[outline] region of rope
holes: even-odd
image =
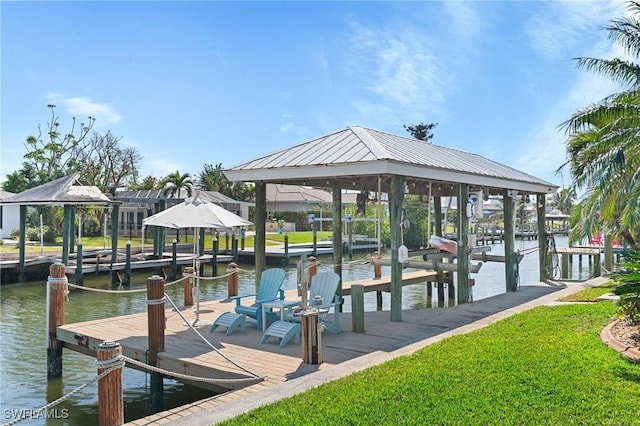
[[[52,408],[68,399],[75,394],[92,384],[98,381],[110,373],[124,366],[124,361],[120,360],[117,357],[106,361],[113,365],[113,366],[104,371],[88,382],[67,393],[67,394],[36,410],[24,410],[22,414],[17,418],[9,422],[3,424],[0,426],[10,426],[30,418],[39,417],[41,413]]]
[[[166,296],[159,299],[145,299],[146,306],[147,305],[157,305],[164,304],[167,298],[166,294],[164,295]]]
[[[174,372],[147,364],[137,360],[125,356],[121,356],[125,361],[130,364],[138,367],[144,370],[187,381],[199,382],[213,384],[224,384],[235,383],[250,384],[257,383],[264,380],[264,377],[240,378],[236,379],[210,378],[188,375]]]
[[[171,298],[166,294],[165,295],[166,298],[174,308],[180,316],[186,325],[198,335],[208,346],[225,359],[232,364],[238,368],[256,377],[260,377],[255,373],[241,366],[237,363],[221,352],[214,346],[196,329],[192,325],[184,316],[179,310]]]
[[[119,294],[128,293],[140,293],[148,291],[146,288],[135,289],[125,290],[113,290],[93,288],[84,286],[80,286],[75,284],[68,283],[67,285],[72,288],[88,291],[103,293]],[[164,284],[165,288],[175,284],[184,280],[182,279],[177,279],[177,280]]]

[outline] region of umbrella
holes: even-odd
[[[235,227],[247,226],[253,223],[206,199],[198,192],[195,196],[188,198],[182,203],[158,213],[143,220],[143,227],[149,225],[159,226],[176,229],[183,228],[204,228],[227,229]]]
[[[142,225],[142,240],[144,243],[144,230],[146,226],[150,225],[176,229],[185,228],[194,228],[194,270],[196,271],[197,291],[196,323],[199,323],[199,260],[196,259],[197,253],[195,237],[198,233],[199,228],[227,229],[237,227],[251,225],[251,222],[233,213],[214,203],[198,192],[194,196],[186,199],[184,202],[144,219]]]

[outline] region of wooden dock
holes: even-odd
[[[235,302],[222,300],[201,302],[199,316],[201,323],[196,324],[196,328],[223,354],[258,375],[268,378],[256,386],[267,387],[336,364],[368,351],[353,345],[342,336],[325,333],[322,343],[331,347],[331,354],[324,357],[324,362],[320,367],[303,363],[300,354],[300,345],[291,343],[281,349],[275,339],[259,345],[262,332],[255,329],[255,322],[247,317],[246,333],[238,331],[229,336],[224,335],[225,328],[220,328],[213,333],[209,333],[210,326],[221,313],[234,311]],[[202,377],[213,377],[221,379],[251,379],[251,375],[226,360],[191,330],[174,309],[166,309],[165,351],[158,354],[158,367],[178,373]],[[123,355],[142,362],[147,362],[148,334],[147,313],[135,314],[101,319],[59,326],[56,331],[57,337],[66,348],[94,357],[99,344],[105,341],[114,341],[121,344]],[[362,284],[366,291],[389,291],[390,277],[386,276],[377,279],[361,280],[343,283],[343,294],[349,296],[352,284]],[[403,285],[424,283],[438,279],[435,271],[403,272]],[[192,383],[219,392],[225,392],[246,387],[248,383],[211,384]],[[196,317],[195,307],[180,308],[180,312],[192,324]],[[298,300],[297,290],[289,290],[285,299]],[[350,322],[350,314],[341,313],[341,322]],[[180,307],[183,301],[174,301]]]
[[[556,248],[556,252],[561,256],[561,261],[560,265],[561,271],[561,278],[565,279],[568,278],[569,272],[569,264],[572,263],[572,257],[577,254],[580,264],[582,261],[582,256],[588,256],[590,264],[593,258],[594,272],[594,276],[598,278],[601,274],[601,266],[600,262],[601,252],[602,249],[597,247],[569,247],[567,248]]]
[[[210,334],[208,324],[196,327],[204,337],[226,356],[266,380],[237,390],[229,385],[226,393],[132,421],[129,425],[157,425],[219,406],[222,411],[226,404],[248,395],[261,395],[287,382],[321,371],[331,372],[335,368],[350,365],[375,354],[385,354],[430,336],[435,336],[482,318],[490,316],[559,289],[548,286],[527,286],[514,293],[504,294],[472,304],[462,305],[446,308],[403,310],[403,322],[391,322],[388,311],[365,312],[365,333],[356,333],[351,330],[351,313],[342,313],[340,319],[344,332],[340,334],[323,333],[322,346],[324,363],[320,365],[304,364],[301,355],[301,345],[292,341],[282,349],[274,338],[263,344],[259,343],[262,332],[257,331],[253,321],[247,321],[246,333],[235,332],[228,337],[221,328]],[[174,310],[166,309],[165,351],[158,355],[158,367],[190,375],[220,378],[247,378],[249,374],[227,362],[188,328]],[[137,314],[57,326],[57,336],[67,348],[95,357],[96,346],[105,341],[117,341],[123,346],[123,355],[145,362],[147,347],[147,313]],[[235,303],[227,301],[201,301],[200,320],[211,322],[224,312],[231,311]],[[191,307],[179,309],[189,321],[195,320],[195,309]],[[286,298],[296,298],[296,290],[286,293]]]

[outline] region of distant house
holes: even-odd
[[[312,211],[331,212],[332,200],[332,192],[327,190],[298,185],[266,184],[266,203],[268,219],[272,219],[272,212],[281,211],[296,211],[303,212]],[[347,192],[343,192],[341,196],[343,211],[347,205],[355,204],[356,193]]]
[[[2,201],[7,198],[16,194],[6,191],[0,190],[0,238],[5,239],[10,239],[12,230],[19,229],[20,217],[20,206],[15,204],[9,204],[3,205]]]
[[[119,209],[118,227],[119,233],[129,233],[133,235],[140,235],[142,227],[142,222],[145,218],[153,215],[161,211],[160,204],[164,201],[165,209],[181,203],[188,197],[186,191],[182,190],[174,197],[168,198],[163,194],[163,190],[156,189],[150,190],[118,191],[111,199],[122,203]],[[218,192],[212,191],[199,191],[209,200],[219,205],[227,210],[244,218],[249,219],[248,207],[253,203],[238,201]]]

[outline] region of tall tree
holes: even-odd
[[[232,182],[227,179],[222,170],[222,164],[220,163],[214,166],[210,164],[205,164],[197,180],[197,186],[201,189],[209,191],[217,191],[236,200],[245,201],[252,201],[254,196],[254,185],[248,185],[242,182]]]
[[[82,122],[78,125],[73,116],[70,128],[67,132],[61,131],[59,119],[55,111],[56,106],[50,103],[51,118],[44,130],[41,124],[37,126],[37,134],[28,136],[25,143],[26,152],[21,170],[11,173],[8,178],[9,184],[3,188],[14,193],[17,188],[22,190],[35,187],[77,171],[79,171],[76,153],[84,149],[86,145],[86,139],[96,120],[90,115],[86,123]]]
[[[186,173],[182,174],[177,170],[170,174],[161,181],[160,185],[163,190],[163,194],[166,196],[169,195],[170,199],[180,195],[183,188],[189,197],[192,195],[193,185],[190,173]]]
[[[420,124],[407,126],[406,125],[402,126],[416,139],[428,142],[432,139],[434,135],[430,132],[437,126],[438,123],[431,123],[427,124],[421,123]]]
[[[630,12],[628,18],[612,20],[605,28],[609,33],[608,37],[623,47],[632,60],[590,58],[586,57],[575,58],[579,67],[604,75],[628,88],[622,92],[611,95],[594,105],[578,111],[561,126],[568,131],[567,151],[568,161],[560,167],[569,166],[574,182],[573,187],[577,192],[582,188],[585,192],[580,208],[575,210],[579,217],[574,217],[573,239],[591,236],[599,229],[622,237],[628,244],[634,244],[640,228],[640,143],[637,136],[640,132],[640,66],[636,62],[640,54],[640,3],[632,0],[628,7]]]
[[[94,132],[84,148],[75,152],[78,168],[82,173],[84,183],[98,187],[103,192],[108,192],[110,188],[116,188],[125,187],[137,174],[141,157],[136,148],[121,145],[122,138],[113,136],[109,131],[103,135]]]

